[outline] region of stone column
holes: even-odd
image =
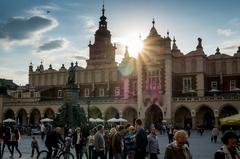
[[[169,120],[168,121],[172,120],[172,61],[171,56],[167,56],[169,57],[166,57],[165,64],[165,82],[164,80],[165,86],[164,102],[163,104],[165,108],[166,106],[166,114],[165,119]]]
[[[192,122],[192,129],[196,129],[196,124],[195,117],[196,119],[196,114],[195,110],[191,110],[191,114]]]

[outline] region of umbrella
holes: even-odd
[[[212,93],[218,92],[222,92],[220,90],[216,89],[212,89],[208,92],[214,92]]]
[[[162,120],[162,123],[167,123],[167,120]]]
[[[40,120],[42,122],[52,122],[54,120],[49,118],[45,118]]]
[[[119,118],[118,120],[117,118],[118,122],[127,122],[127,120],[123,118]]]
[[[114,118],[110,118],[112,119],[107,120],[107,122],[114,122],[112,123],[116,122],[119,122],[118,119]]]
[[[237,114],[223,118],[220,119],[221,125],[239,125],[240,123],[240,114]]]
[[[99,118],[97,118],[96,117],[95,122],[100,122],[98,123],[104,122],[104,120]]]
[[[17,122],[13,119],[10,118],[3,120],[3,123],[12,123]]]
[[[92,118],[89,118],[89,121],[92,122],[96,122],[96,119]]]

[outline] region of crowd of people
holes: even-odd
[[[160,152],[157,131],[154,124],[150,126],[149,130],[144,129],[142,121],[138,118],[133,125],[128,124],[124,126],[120,125],[112,127],[108,130],[104,130],[104,126],[100,124],[87,132],[80,127],[74,129],[70,128],[65,128],[64,135],[62,135],[62,128],[58,127],[53,128],[49,125],[43,124],[40,126],[41,130],[41,138],[45,145],[48,151],[47,158],[49,159],[56,156],[60,145],[64,145],[64,150],[70,152],[73,148],[75,151],[75,155],[77,159],[82,159],[84,155],[88,159],[143,159],[147,158],[154,159],[159,159]],[[166,131],[168,135],[169,143],[165,148],[164,159],[192,159],[192,155],[189,144],[188,139],[191,133],[191,129],[189,125],[187,125],[186,130],[177,129],[171,125],[166,125]],[[19,130],[11,125],[4,125],[0,127],[0,159],[3,158],[5,147],[10,151],[10,158],[14,158],[14,150],[16,150],[21,158],[22,154],[18,147],[18,143],[21,137]],[[238,148],[238,136],[232,131],[226,131],[222,136],[221,141],[222,139],[223,146],[216,151],[215,155],[215,159],[240,159],[240,152]],[[37,139],[33,134],[31,144],[32,150],[31,157],[36,157],[39,153],[39,147]],[[212,130],[211,142],[216,142],[220,133],[216,126]],[[203,135],[201,131],[199,135]]]

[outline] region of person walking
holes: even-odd
[[[14,147],[16,150],[19,154],[19,158],[21,158],[22,154],[18,148],[18,143],[20,139],[20,133],[18,128],[14,128],[16,129],[11,129],[13,130],[11,134],[11,141],[12,151],[11,155],[13,158],[14,154]]]
[[[186,143],[187,139],[187,135],[185,131],[183,130],[179,130],[175,133],[174,138],[175,140],[171,143],[167,145],[165,152],[165,154],[164,159],[192,159],[192,156],[189,148]]]
[[[92,129],[90,132],[90,135],[88,136],[87,143],[89,154],[89,159],[93,159],[93,155],[94,141],[94,134]]]
[[[32,148],[31,159],[34,155],[34,154],[35,148],[37,152],[37,156],[39,153],[39,149],[38,142],[35,136],[32,136],[31,146]]]
[[[156,155],[160,154],[159,145],[158,140],[156,134],[156,130],[154,126],[152,126],[150,130],[150,134],[147,136],[148,140],[148,144],[146,149],[148,154],[150,155],[150,159],[158,159],[158,156]]]
[[[112,147],[114,159],[123,159],[123,146],[124,148],[122,137],[124,133],[124,128],[123,126],[119,126],[117,129],[117,134],[116,132],[112,139]]]
[[[170,124],[167,129],[167,131],[169,143],[173,142],[173,138],[174,134],[173,136],[173,130],[174,130],[171,124]]]
[[[10,127],[11,126],[4,126],[3,129],[3,141],[2,148],[1,153],[2,151],[1,155],[3,155],[1,157],[3,158],[5,146],[7,145],[8,151],[9,149],[10,154],[12,154],[11,143],[10,141],[11,137],[11,131],[12,131]]]
[[[238,138],[237,134],[231,131],[226,131],[223,136],[221,140],[222,140],[223,144],[223,146],[219,149],[217,151],[214,156],[215,159],[239,159],[240,157],[240,151],[237,147]]]
[[[82,141],[83,142],[82,134],[81,136],[81,131],[80,127],[78,127],[74,130],[76,131],[74,132],[72,140],[73,140],[72,144],[74,145],[76,154],[76,158],[78,159],[82,159],[82,154],[83,156],[82,151],[83,145]]]
[[[129,126],[131,127],[128,127],[128,131],[124,138],[125,147],[126,147],[127,158],[130,159],[134,159],[135,151],[135,145],[136,147],[135,142],[135,136],[134,131],[135,133],[135,128],[133,126]]]
[[[212,141],[214,141],[216,144],[218,136],[219,135],[219,131],[217,127],[215,126],[212,130],[211,142]]]
[[[41,123],[40,127],[41,137],[42,141],[44,141],[45,135],[45,130],[46,132],[45,128],[46,130],[44,123]]]
[[[104,129],[103,125],[98,125],[97,128],[98,131],[96,133],[94,137],[94,141],[95,155],[94,154],[95,158],[95,159],[99,159],[97,158],[100,157],[100,159],[104,159],[104,156],[105,144],[103,135]]]
[[[146,147],[148,143],[146,131],[143,129],[142,124],[142,120],[140,119],[136,119],[135,123],[136,131],[136,148],[135,152],[136,150],[135,157],[137,159],[145,159],[146,153]]]
[[[114,136],[117,131],[116,132],[116,127],[115,129],[114,127],[110,129],[109,136],[110,145],[109,154],[109,159],[113,159],[113,154],[112,145],[112,141]]]

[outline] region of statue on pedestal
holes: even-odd
[[[71,66],[68,70],[68,78],[67,85],[71,87],[72,89],[75,85],[75,66],[74,68],[73,63],[72,61]]]

